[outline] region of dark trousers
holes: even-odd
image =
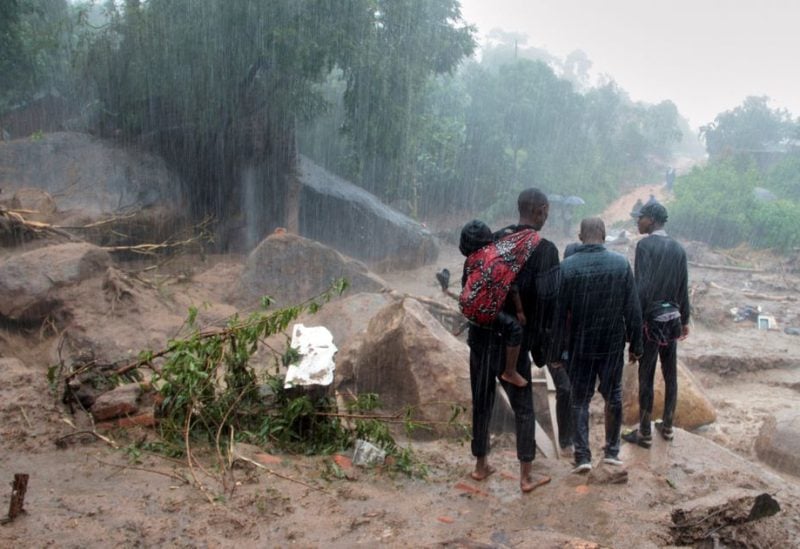
[[[558,368],[554,368],[548,365],[548,369],[555,385],[556,393],[556,418],[558,430],[558,440],[560,448],[565,448],[573,444],[573,432],[571,402],[571,386],[567,365]]]
[[[678,388],[677,377],[677,342],[673,341],[665,346],[660,346],[656,343],[645,339],[643,355],[640,360],[638,369],[639,383],[640,434],[651,435],[651,424],[654,395],[654,380],[657,360],[660,358],[665,385],[665,398],[663,416],[664,427],[672,427],[677,401]]]
[[[622,420],[622,390],[623,350],[610,355],[589,357],[577,357],[571,361],[569,372],[572,389],[572,417],[574,432],[574,455],[576,464],[591,462],[591,452],[589,446],[589,405],[594,393],[596,385],[605,401],[605,454],[609,457],[617,457],[619,452],[620,436]]]
[[[470,375],[472,395],[472,454],[479,458],[489,454],[489,428],[494,404],[496,383],[505,366],[506,344],[502,336],[495,331],[471,325],[469,329],[468,342],[470,349]],[[530,383],[524,389],[500,380],[503,388],[507,394],[515,417],[516,442],[518,459],[523,462],[532,462],[535,456],[535,421],[532,390]],[[531,364],[528,351],[523,345],[520,353],[516,371],[526,380],[531,381]]]

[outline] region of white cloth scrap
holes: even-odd
[[[299,363],[290,365],[287,370],[284,385],[285,389],[296,386],[311,386],[315,385],[328,386],[333,382],[335,369],[334,356],[338,349],[334,344],[331,332],[323,326],[307,327],[302,324],[294,324],[291,347],[297,350],[301,357]]]

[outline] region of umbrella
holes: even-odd
[[[766,202],[776,201],[778,198],[774,193],[765,188],[761,187],[754,187],[753,194],[756,199]]]
[[[567,197],[563,200],[564,204],[571,205],[584,205],[585,201],[581,198],[577,196],[572,195]]]

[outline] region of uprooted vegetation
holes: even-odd
[[[252,444],[273,451],[304,455],[330,454],[347,450],[360,438],[386,451],[388,470],[424,476],[426,467],[415,459],[410,447],[403,448],[395,439],[396,427],[401,426],[406,432],[427,428],[426,421],[417,419],[412,406],[395,413],[382,412],[380,398],[375,394],[353,395],[340,405],[324,388],[285,387],[281,369],[300,358],[291,347],[282,355],[272,352],[272,366],[268,367],[253,359],[268,337],[282,333],[304,312],[313,313],[347,288],[347,282],[340,278],[321,295],[295,306],[269,311],[270,298],[263,298],[261,309],[244,318],[234,315],[224,328],[202,329],[197,325],[198,308],[192,308],[186,322],[188,336],[173,339],[160,351],[143,351],[136,361],[115,368],[97,369],[94,364],[67,367],[63,362],[49,369],[50,386],[62,388],[64,402],[81,407],[81,385],[88,384],[106,389],[128,382],[138,382],[155,392],[155,438],[148,436],[124,448],[134,456],[143,450],[185,459],[190,481],[213,502],[217,495],[232,495],[235,485],[232,469],[238,443]],[[210,488],[197,473],[198,468],[218,485]],[[452,422],[456,427],[462,408],[453,405]],[[214,474],[209,475],[207,460],[197,458],[197,454],[212,458]],[[111,439],[98,433],[93,425],[92,432],[96,437],[116,445]]]

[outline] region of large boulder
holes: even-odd
[[[716,411],[697,380],[682,363],[678,362],[677,368],[678,376],[678,399],[674,421],[675,426],[690,430],[714,422],[716,418]],[[626,363],[623,375],[623,421],[627,424],[637,424],[639,420],[638,387],[638,365]],[[662,375],[659,367],[656,372],[654,386],[653,419],[659,419],[663,413],[664,393],[664,384]]]
[[[141,350],[157,351],[166,347],[169,339],[186,334],[181,331],[188,313],[186,304],[176,303],[157,288],[135,278],[130,277],[112,267],[100,275],[86,280],[79,284],[64,288],[58,291],[61,314],[67,321],[57,352],[68,367],[75,367],[91,362],[101,367],[114,367],[136,360]],[[199,312],[206,307],[198,307]]]
[[[96,216],[108,214],[132,208],[143,208],[160,204],[169,204],[178,209],[180,182],[178,176],[167,168],[165,161],[157,156],[131,148],[122,148],[87,134],[70,132],[48,133],[37,139],[19,139],[0,143],[0,189],[38,188],[57,198],[59,210],[75,210]]]
[[[435,261],[438,256],[438,248],[432,234],[418,222],[384,204],[373,195],[324,169],[307,158],[300,156],[297,177],[301,186],[299,218],[299,230],[302,235],[334,247],[351,257],[370,262],[388,262],[392,267],[410,269]]]
[[[779,470],[795,475],[800,476],[800,409],[788,409],[766,419],[762,425],[755,446],[756,452],[760,459]]]
[[[313,297],[325,291],[336,278],[346,278],[349,284],[349,292],[377,292],[386,285],[381,279],[370,273],[362,263],[344,256],[333,249],[309,239],[287,233],[276,233],[263,240],[249,255],[237,290],[239,301],[252,304],[257,303],[261,296],[268,295],[274,298],[277,306],[291,306]]]
[[[340,392],[356,394],[365,393],[377,393],[386,410],[397,411],[409,406],[414,408],[414,417],[425,421],[446,422],[452,414],[452,405],[470,407],[469,354],[467,346],[453,336],[417,301],[410,297],[387,305],[371,320],[360,341],[352,344],[337,357],[337,387]],[[443,433],[446,429],[436,428],[430,434]],[[417,435],[424,436],[427,432],[417,431]]]
[[[75,284],[105,271],[111,263],[111,258],[104,250],[88,243],[66,243],[46,247],[7,256],[0,261],[0,315],[13,320],[34,320],[43,318],[55,308],[59,301],[55,293],[56,289]]]
[[[301,315],[297,322],[309,326],[326,326],[334,337],[334,343],[340,348],[348,343],[359,333],[366,329],[371,319],[386,306],[395,300],[387,293],[369,293],[365,292],[347,296],[342,299],[327,304],[316,313]]]
[[[57,209],[55,201],[49,193],[40,189],[24,187],[16,190],[13,195],[10,201],[11,208],[15,210],[26,210],[25,218],[32,221],[49,222]]]

